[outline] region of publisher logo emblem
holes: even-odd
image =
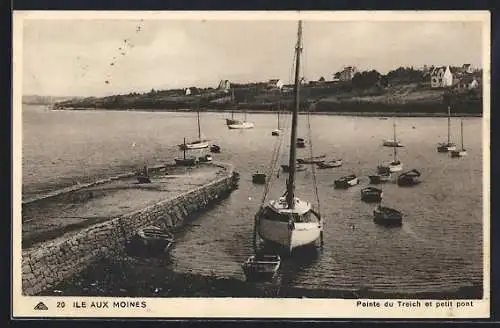
[[[34,308],[34,310],[48,310],[48,308],[43,302],[39,302]]]

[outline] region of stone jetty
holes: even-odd
[[[182,226],[190,216],[226,197],[237,187],[237,175],[229,164],[213,163],[191,168],[168,166],[157,166],[150,169],[151,183],[140,184],[134,174],[125,174],[117,178],[68,189],[64,192],[56,192],[23,202],[22,225],[22,277],[23,295],[34,295],[48,289],[79,272],[95,261],[123,251],[127,241],[136,233],[137,229],[153,224],[174,231]]]

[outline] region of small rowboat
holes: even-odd
[[[411,170],[403,173],[398,177],[398,178],[397,182],[399,186],[410,186],[418,184],[421,182],[418,178],[419,178],[421,174],[418,170],[414,169]]]
[[[210,152],[215,153],[220,153],[221,149],[220,150],[220,146],[214,144],[214,146],[213,144],[210,148]]]
[[[282,130],[276,129],[272,131],[272,136],[279,136],[281,132],[281,131]]]
[[[320,156],[316,156],[307,158],[301,158],[297,159],[297,162],[300,164],[316,164],[321,163],[325,161],[326,155],[318,155]]]
[[[198,163],[198,159],[197,158],[193,156],[189,156],[189,157],[180,158],[176,158],[175,160],[175,164],[179,166],[194,166]]]
[[[404,147],[404,146],[400,141],[394,140],[387,140],[387,139],[383,141],[383,146],[388,147]]]
[[[392,226],[401,226],[402,224],[402,219],[403,215],[401,211],[392,208],[386,207],[380,205],[373,211],[374,217],[374,222],[378,224]]]
[[[390,168],[385,166],[379,166],[378,165],[376,174],[372,175],[369,176],[370,182],[372,184],[378,184],[389,181],[390,180],[392,175],[391,174]]]
[[[213,159],[211,155],[209,154],[205,154],[207,155],[201,156],[197,160],[201,163],[207,163],[212,162]]]
[[[273,255],[259,254],[250,256],[242,265],[245,276],[247,280],[271,280],[275,278],[280,268],[281,264],[281,259],[279,255]]]
[[[370,202],[379,202],[382,200],[383,192],[382,190],[377,188],[371,187],[366,187],[362,189],[361,190],[361,198],[363,201]]]
[[[342,159],[336,159],[338,160],[334,160],[322,162],[317,163],[317,167],[320,169],[333,168],[342,166],[343,162],[342,163]]]
[[[305,148],[305,139],[301,138],[297,138],[296,145],[297,148]]]
[[[174,244],[174,238],[172,234],[166,230],[159,228],[155,226],[149,226],[144,228],[139,229],[129,244],[129,246],[134,246],[136,252],[140,248],[152,252],[169,252]]]
[[[265,184],[266,182],[266,175],[263,173],[256,173],[252,175],[252,182],[256,184]]]
[[[359,180],[356,175],[352,174],[351,175],[345,176],[338,179],[334,181],[334,184],[335,188],[340,189],[340,188],[345,189],[346,189],[352,186],[359,184]]]

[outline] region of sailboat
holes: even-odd
[[[455,157],[453,158],[465,156],[467,155],[467,152],[465,148],[464,149],[463,134],[463,122],[461,119],[461,149],[457,150],[452,150],[451,153],[451,157]]]
[[[228,124],[228,128],[231,129],[249,129],[254,128],[254,124],[253,122],[249,122],[245,119],[247,119],[247,114],[245,110],[244,112],[244,120],[242,121],[238,121],[231,123],[233,124]]]
[[[404,145],[398,140],[396,140],[395,135],[393,140],[387,139],[386,138],[383,142],[383,146],[390,147],[404,147]],[[395,126],[395,121],[394,124]]]
[[[279,102],[278,106],[277,117],[277,129],[276,129],[272,131],[272,136],[279,136],[281,132],[280,125],[280,111],[281,107]]]
[[[442,153],[456,150],[456,145],[450,141],[451,118],[451,106],[448,106],[448,125],[447,138],[447,142],[445,143],[439,143],[437,149],[438,152]]]
[[[402,170],[403,168],[403,163],[398,159],[397,154],[397,148],[399,147],[393,147],[393,161],[389,163],[386,165],[389,169],[390,172],[397,172]],[[394,120],[393,127],[394,135],[394,139],[392,140],[397,140],[396,137],[396,123]]]
[[[201,149],[208,148],[209,146],[208,140],[202,140],[201,137],[200,115],[199,110],[199,106],[198,106],[197,110],[197,114],[198,134],[198,139],[194,141],[188,143],[184,142],[184,143],[178,145],[181,150],[197,149]]]
[[[226,117],[226,124],[227,126],[235,124],[237,124],[242,123],[239,121],[234,119],[234,110],[235,102],[234,89],[231,89],[232,91],[231,101],[233,105],[233,107],[231,111],[231,119],[227,119]]]
[[[296,149],[297,127],[299,104],[299,94],[300,80],[299,76],[300,62],[300,56],[302,49],[302,21],[298,21],[298,29],[297,44],[295,50],[296,54],[295,73],[295,81],[294,94],[295,98],[292,119],[291,137],[289,159],[289,173],[284,196],[276,200],[270,200],[267,204],[263,204],[255,216],[254,246],[255,246],[257,235],[266,243],[280,247],[285,249],[291,253],[293,249],[304,246],[314,244],[319,238],[322,243],[323,233],[323,221],[319,213],[313,210],[310,202],[295,197]]]
[[[193,166],[197,164],[198,160],[195,156],[186,156],[186,151],[187,147],[186,146],[182,148],[183,152],[183,157],[181,158],[175,158],[175,161],[176,165],[185,166]],[[184,141],[183,145],[186,145],[186,138],[184,138]]]

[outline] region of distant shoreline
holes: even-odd
[[[342,116],[365,117],[447,117],[447,113],[433,112],[434,113],[411,112],[344,112],[310,111],[309,115],[330,116]],[[117,112],[122,111],[153,112],[194,112],[193,110],[187,109],[135,109],[131,108],[127,109],[116,109],[94,108],[65,107],[61,109],[53,109],[60,111],[66,111],[70,110],[75,111],[113,111]],[[483,115],[479,113],[451,113],[451,116],[456,117],[483,117]],[[246,114],[271,114],[275,115],[277,111],[261,110],[246,110]],[[200,112],[225,113],[231,113],[231,110],[223,109],[205,109]],[[244,111],[234,111],[236,115],[240,114]],[[298,113],[303,115],[309,112],[301,111]]]

